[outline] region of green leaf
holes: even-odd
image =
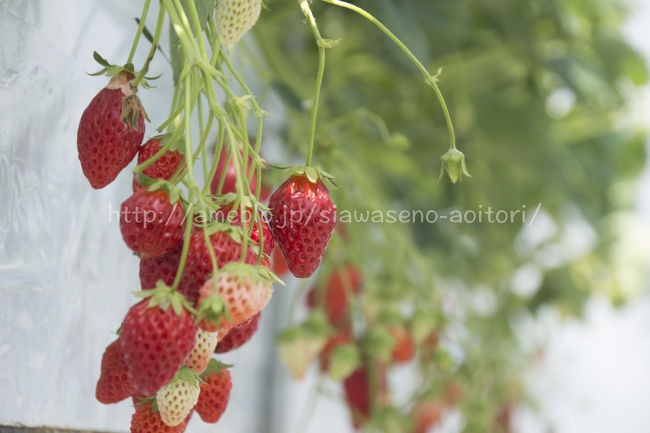
[[[94,59],[101,65],[105,67],[110,67],[111,65],[108,61],[101,56],[97,51],[94,51],[93,54]]]

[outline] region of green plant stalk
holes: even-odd
[[[263,124],[263,111],[249,88],[240,75],[235,69],[226,55],[222,56],[224,62],[231,73],[245,92],[250,96],[251,104],[253,106],[257,119],[257,133],[255,147],[255,152],[258,157],[261,145]],[[256,197],[259,199],[261,191],[261,167],[255,160],[255,172],[257,176]],[[247,180],[247,186],[252,179],[253,172],[252,170]]]
[[[215,154],[210,171],[206,178],[206,182],[202,191],[202,194],[207,194],[209,190],[215,175],[218,163],[219,156],[221,153],[223,146],[224,129],[222,125],[219,125],[215,151]],[[225,171],[222,174],[221,178],[224,179]],[[223,185],[221,182],[221,188]]]
[[[437,83],[437,78],[429,73],[429,72],[401,40],[376,18],[365,10],[352,4],[339,0],[321,0],[327,3],[351,10],[361,15],[374,24],[400,48],[406,55],[417,67],[421,71],[425,78],[425,82],[433,89],[440,104],[446,121],[450,137],[450,149],[456,149],[456,139],[453,125],[446,102]]]
[[[317,42],[319,53],[319,59],[317,76],[314,91],[312,106],[311,120],[308,149],[306,160],[306,166],[309,167],[311,165],[315,138],[316,123],[317,119],[319,102],[324,73],[326,56],[325,52],[326,48],[323,44],[323,39],[318,29],[315,19],[309,6],[308,0],[302,0],[300,4],[302,11],[309,22]]]
[[[128,57],[127,64],[132,63],[139,41],[145,25],[145,21],[148,14],[148,10],[150,5],[150,0],[145,0],[145,1],[137,30],[132,45],[130,52]]]
[[[129,84],[135,89],[144,77],[148,71],[150,63],[155,55],[159,43],[163,25],[165,16],[165,10],[161,6],[159,13],[153,42],[144,65],[142,69],[137,73],[135,79]]]
[[[190,191],[188,200],[189,204],[186,210],[186,219],[185,223],[186,225],[184,235],[184,240],[178,267],[174,280],[172,284],[172,289],[176,291],[180,283],[180,282],[185,265],[187,257],[191,235],[192,222],[193,208],[193,193],[194,192]]]

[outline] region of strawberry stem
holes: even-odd
[[[145,22],[150,4],[150,0],[145,0],[142,13],[133,43],[128,57],[127,64],[132,63],[137,47],[145,25]]]
[[[351,10],[361,15],[374,24],[400,48],[422,73],[425,77],[425,81],[434,91],[442,109],[447,125],[450,137],[450,149],[456,149],[456,139],[453,125],[446,102],[437,84],[437,76],[432,76],[417,58],[395,34],[391,32],[388,28],[372,15],[363,9],[355,5],[339,0],[321,0],[328,3]]]
[[[144,65],[142,69],[137,73],[135,78],[130,84],[132,88],[136,88],[140,82],[144,77],[148,71],[150,63],[155,55],[160,39],[164,20],[165,16],[165,12],[164,8],[160,8],[154,37],[153,42]]]
[[[306,162],[307,167],[311,166],[314,145],[317,115],[321,88],[324,74],[326,53],[325,52],[326,47],[323,39],[319,31],[314,17],[310,8],[307,0],[302,0],[300,4],[302,11],[309,22],[317,42],[319,53],[319,59],[317,77],[314,90],[314,94],[312,104],[311,122],[308,148]]]

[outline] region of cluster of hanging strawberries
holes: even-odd
[[[135,410],[131,424],[131,432],[181,432],[194,411],[207,423],[217,422],[226,408],[231,386],[229,367],[212,359],[212,354],[236,349],[249,340],[258,327],[261,311],[269,302],[272,292],[271,256],[276,256],[276,266],[286,266],[297,277],[305,278],[315,273],[336,224],[336,208],[320,178],[310,169],[297,169],[270,197],[270,217],[255,218],[251,210],[228,202],[210,217],[187,214],[188,205],[174,185],[186,169],[186,159],[179,149],[163,147],[169,135],[153,137],[143,144],[146,114],[130,82],[134,74],[122,70],[112,77],[107,87],[98,93],[83,113],[78,130],[78,154],[84,174],[95,189],[110,184],[137,155],[139,165],[154,159],[133,181],[133,194],[121,204],[120,229],[125,243],[140,259],[141,301],[131,307],[122,322],[117,339],[106,348],[96,389],[97,400],[108,405],[132,397]],[[221,154],[217,178],[225,178],[221,185],[213,185],[214,193],[206,196],[207,201],[234,192],[235,174]],[[244,230],[250,232],[248,245],[243,242]]]

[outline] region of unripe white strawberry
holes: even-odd
[[[157,392],[156,397],[157,406],[162,420],[167,426],[177,426],[181,424],[192,410],[197,403],[200,391],[199,383],[199,379],[193,369],[182,367],[172,381]]]
[[[219,32],[225,44],[231,46],[241,39],[245,33],[251,29],[258,19],[261,11],[262,4],[262,0],[218,0],[215,12],[216,23]]]
[[[217,331],[211,332],[204,330],[199,327],[196,334],[194,347],[184,362],[185,367],[193,368],[197,374],[201,374],[206,368],[209,362],[218,342],[218,337],[219,333]]]

